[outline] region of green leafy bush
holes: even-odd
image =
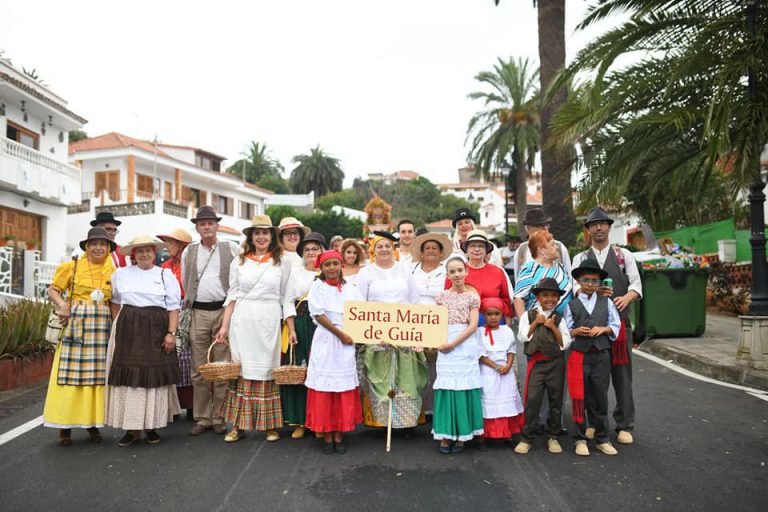
[[[27,356],[46,351],[52,348],[50,343],[45,340],[45,334],[52,305],[47,302],[24,299],[0,306],[0,358],[9,358],[21,356]]]

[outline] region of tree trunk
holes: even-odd
[[[523,220],[527,206],[527,168],[521,152],[515,152],[515,178],[516,182],[515,187],[515,204],[517,216],[518,235],[524,240],[528,238],[524,228]]]
[[[568,152],[548,146],[551,117],[566,100],[566,91],[564,87],[556,93],[551,103],[542,106],[541,115],[541,146],[543,207],[546,213],[553,218],[550,230],[555,237],[567,246],[575,245],[575,219],[573,207],[571,180],[571,168],[569,164]],[[543,97],[557,72],[565,68],[565,39],[564,35],[565,13],[565,0],[538,0],[538,24],[541,92]]]

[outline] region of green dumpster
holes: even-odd
[[[706,292],[708,272],[706,268],[665,268],[661,269],[640,269],[643,292],[643,299],[635,304],[631,317],[636,343],[646,338],[700,336],[705,332],[706,322]]]

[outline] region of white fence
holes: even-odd
[[[22,287],[24,296],[42,299],[47,299],[46,291],[52,282],[55,271],[59,264],[50,262],[40,261],[40,251],[23,250],[23,264]],[[5,246],[0,248],[0,293],[13,294],[14,272],[14,248]]]

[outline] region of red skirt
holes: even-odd
[[[524,414],[521,413],[516,416],[510,417],[495,418],[483,420],[483,425],[484,433],[482,437],[494,439],[506,439],[511,438],[513,434],[521,432],[524,424]]]
[[[359,388],[342,392],[327,392],[317,391],[310,388],[307,392],[307,405],[305,426],[315,432],[324,433],[353,431],[357,425],[362,422],[362,412]]]

